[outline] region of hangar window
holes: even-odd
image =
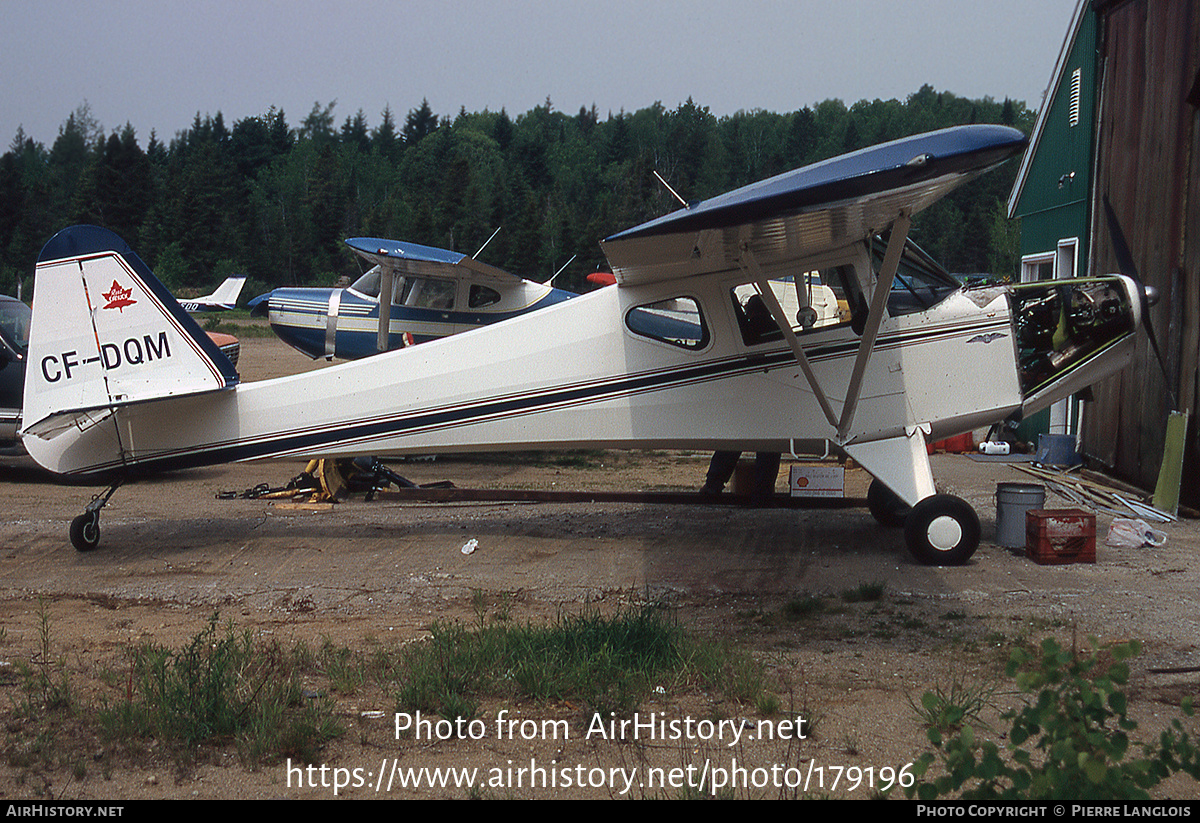
[[[625,318],[626,326],[635,334],[690,350],[698,350],[706,347],[709,340],[709,331],[698,302],[691,297],[678,297],[633,308],[627,312]]]

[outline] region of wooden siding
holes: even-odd
[[[1098,53],[1102,74],[1097,166],[1094,194],[1091,260],[1094,274],[1117,269],[1101,200],[1107,194],[1121,223],[1143,281],[1158,288],[1163,298],[1150,313],[1164,354],[1168,356],[1169,381],[1164,379],[1145,335],[1141,335],[1133,367],[1097,386],[1084,426],[1084,452],[1142,487],[1153,487],[1161,459],[1166,416],[1170,409],[1168,390],[1176,392],[1178,409],[1191,411],[1195,432],[1197,337],[1200,285],[1200,113],[1187,99],[1200,71],[1200,0],[1131,0],[1095,5],[1100,22]],[[1193,433],[1188,458],[1194,472],[1197,457]],[[1194,501],[1198,491],[1192,483],[1184,493]]]

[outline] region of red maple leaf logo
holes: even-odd
[[[122,288],[117,281],[114,280],[109,292],[101,294],[109,302],[101,308],[107,309],[116,308],[120,311],[125,307],[135,304],[137,301],[130,298],[131,292],[131,288]]]

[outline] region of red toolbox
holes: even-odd
[[[1041,565],[1096,562],[1095,514],[1081,509],[1031,509],[1026,512],[1026,556]]]

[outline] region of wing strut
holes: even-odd
[[[777,325],[783,333],[795,357],[830,425],[836,428],[838,424],[837,418],[825,394],[795,333],[766,276],[762,271],[752,251],[744,243],[739,264],[750,273],[766,305]]]
[[[892,285],[911,224],[911,218],[907,212],[902,212],[893,224],[887,248],[872,293],[870,309],[857,354],[840,421],[835,424],[838,431],[838,442],[844,443],[852,423],[861,391],[865,370],[876,341]]]
[[[325,350],[325,356],[327,360],[332,360],[336,353],[336,337],[340,306],[343,290],[335,289],[331,291],[327,306],[326,319]]]
[[[377,341],[377,352],[384,352],[389,349],[390,339],[390,311],[393,295],[394,268],[389,265],[380,265],[379,315],[379,321]]]

